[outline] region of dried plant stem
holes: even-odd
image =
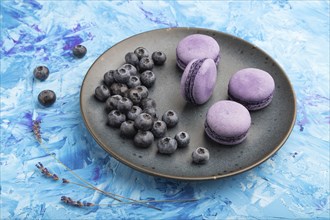
[[[41,143],[40,142],[40,146],[49,154],[59,163],[63,166],[73,175],[78,179],[87,185],[89,189],[90,188],[102,193],[103,194],[108,196],[113,199],[117,201],[121,202],[123,201],[115,197],[123,198],[137,203],[141,203],[137,200],[136,200],[128,198],[122,196],[107,192],[96,187],[91,184],[82,178],[74,172],[57,158],[56,157],[55,155],[51,154],[51,153],[48,148]],[[162,210],[154,206],[142,203],[141,204],[146,206],[147,207],[155,209],[160,211]],[[79,185],[83,186],[82,184]]]
[[[198,200],[196,199],[182,199],[178,200],[139,200],[140,203],[172,203],[189,202],[194,202]],[[114,206],[128,204],[136,204],[136,202],[120,202],[122,203],[108,204],[94,204],[94,206]]]
[[[105,193],[122,198],[132,201],[133,202],[124,202],[113,204],[110,205],[114,205],[128,204],[145,203],[153,203],[170,202],[191,202],[196,201],[198,200],[194,198],[190,199],[172,200],[136,200],[128,198],[118,195],[108,192]],[[78,183],[72,182],[71,181],[67,183],[69,183],[77,185],[83,187],[92,189],[91,187],[83,185]],[[104,205],[106,205],[105,203]]]
[[[104,194],[106,194],[108,193],[94,186],[82,178],[74,172],[68,167],[52,154],[50,154],[50,152],[47,147],[43,146],[42,142],[41,144],[39,145],[59,163],[63,166],[73,175],[78,179],[87,185],[91,187],[91,188]],[[118,201],[121,202],[121,200],[109,195],[107,195],[113,199]]]

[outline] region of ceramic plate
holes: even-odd
[[[280,66],[267,54],[255,46],[241,39],[227,34],[212,30],[196,28],[170,28],[150,31],[125,39],[104,52],[93,64],[88,71],[82,84],[80,98],[81,112],[86,126],[93,137],[104,150],[123,163],[137,170],[150,174],[163,177],[186,180],[198,180],[215,179],[242,173],[262,163],[272,156],[284,143],[288,137],[294,125],[296,114],[296,105],[294,92],[287,76]],[[134,146],[132,140],[120,138],[119,129],[110,128],[107,124],[107,117],[104,108],[105,104],[96,100],[94,96],[94,89],[102,83],[103,76],[106,71],[117,68],[123,64],[125,54],[140,46],[147,48],[150,53],[157,50],[165,52],[167,56],[167,61],[163,66],[152,69],[157,77],[155,85],[150,91],[150,97],[156,100],[158,116],[162,115],[166,110],[171,109],[178,113],[180,120],[176,127],[168,130],[167,135],[172,137],[181,130],[190,133],[191,141],[189,147],[177,150],[173,155],[168,156],[157,153],[156,141],[150,148],[141,149]],[[275,80],[276,88],[272,103],[267,108],[255,112],[251,112],[252,124],[246,140],[238,145],[230,147],[218,144],[209,139],[204,132],[204,121],[207,110],[214,102],[227,99],[227,88],[230,77],[238,70],[250,67],[259,68],[270,73]],[[176,55],[175,50],[179,41],[188,35],[196,33],[205,34],[214,38],[219,44],[221,48],[221,60],[218,67],[218,75],[216,87],[213,95],[207,103],[200,106],[196,106],[186,103],[180,94],[180,80],[182,72],[176,65]],[[192,163],[191,152],[199,146],[206,147],[210,152],[210,161],[204,165],[196,165]]]

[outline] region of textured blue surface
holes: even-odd
[[[18,1],[1,1],[1,39],[0,44],[1,66],[1,153],[0,159],[1,171],[1,219],[118,219],[222,219],[226,218],[235,219],[321,218],[328,219],[330,211],[329,186],[329,32],[329,1],[293,1],[277,0],[261,2],[257,1],[230,1],[226,2],[206,1],[156,1],[47,1],[22,0]],[[290,138],[276,155],[258,167],[243,174],[215,181],[199,182],[185,182],[153,177],[133,170],[112,158],[99,147],[85,128],[79,111],[79,95],[81,83],[89,67],[100,54],[116,43],[132,35],[154,29],[178,26],[189,26],[210,28],[235,35],[248,41],[268,52],[286,71],[295,89],[298,107],[296,124]],[[59,201],[62,195],[99,204],[113,203],[112,199],[88,189],[70,184],[64,185],[42,176],[35,166],[38,160],[59,176],[78,182],[63,166],[55,161],[36,141],[32,132],[32,120],[40,120],[42,137],[50,152],[81,176],[101,189],[135,199],[167,199],[200,198],[196,203],[169,203],[155,204],[163,211],[158,211],[139,205],[124,205],[109,207],[78,208],[69,206]],[[37,94],[44,89],[53,89],[59,98],[51,108],[44,108],[37,104]],[[51,72],[49,77],[44,83],[33,79],[33,68],[42,64],[48,66]],[[72,58],[70,49],[77,43],[83,43],[88,49],[87,56],[80,60]]]

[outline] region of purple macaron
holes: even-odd
[[[247,68],[237,71],[231,78],[229,82],[228,89],[228,95],[231,100],[238,102],[245,106],[249,110],[253,111],[254,110],[258,110],[264,108],[270,104],[272,100],[275,88],[275,84],[272,76],[268,73],[262,70],[254,68]]]
[[[207,58],[201,59],[194,59],[187,65],[181,78],[181,93],[185,100],[191,103],[195,104],[200,105],[208,101],[212,94],[215,87],[217,76],[217,71],[216,66],[213,59]]]
[[[194,34],[186,37],[181,40],[178,44],[176,50],[177,64],[183,71],[187,65],[191,60],[196,59],[210,58],[213,59],[216,65],[219,63],[220,57],[220,49],[219,45],[215,39],[209,36],[201,34]]]
[[[245,140],[249,129],[251,124],[251,119],[249,111],[242,105],[238,103],[233,101],[224,100],[214,103],[209,109],[206,116],[205,127],[205,131],[208,136],[213,140],[221,144],[228,145],[233,145],[238,144]]]

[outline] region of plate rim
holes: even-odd
[[[196,27],[172,27],[170,28],[164,28],[154,29],[136,34],[126,38],[114,44],[97,57],[87,71],[81,84],[79,102],[80,100],[80,112],[83,119],[85,125],[87,129],[99,146],[117,160],[122,163],[138,171],[158,177],[168,178],[170,179],[192,181],[210,180],[214,180],[232,176],[240,174],[252,169],[258,166],[263,163],[276,153],[285,143],[289,137],[294,127],[296,121],[297,113],[297,104],[296,95],[290,80],[283,68],[279,64],[276,60],[262,49],[258,47],[252,43],[247,41],[243,39],[227,33],[216,30],[206,28]],[[173,175],[159,173],[142,167],[135,164],[116,154],[109,146],[105,147],[105,145],[102,141],[97,138],[97,136],[89,124],[83,111],[82,100],[83,86],[86,80],[88,74],[92,68],[101,57],[110,50],[117,45],[128,40],[137,36],[151,32],[169,30],[173,29],[182,30],[193,30],[198,31],[215,33],[227,36],[239,41],[241,41],[250,46],[260,51],[265,54],[273,60],[275,65],[282,71],[285,78],[289,85],[289,89],[292,93],[294,102],[293,101],[294,112],[290,126],[284,137],[276,147],[269,153],[260,160],[244,168],[228,173],[219,175],[205,176],[186,176],[184,177]]]

